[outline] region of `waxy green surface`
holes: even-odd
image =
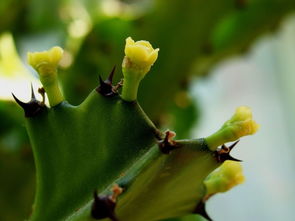
[[[206,177],[215,169],[220,165],[214,157],[213,152],[209,150],[203,138],[193,140],[184,140],[176,141],[179,148],[174,150],[168,154],[164,154],[160,151],[158,146],[155,146],[146,154],[127,172],[125,176],[115,181],[125,189],[123,193],[119,198],[115,212],[119,220],[126,221],[143,221],[141,220],[153,221],[182,216],[193,213],[198,203],[203,199],[206,191],[203,182]],[[93,220],[90,215],[91,201],[86,206],[70,217],[65,221],[84,221]],[[102,194],[109,193],[109,187]],[[106,221],[110,219],[103,219]]]
[[[47,110],[35,117],[27,119],[27,128],[33,148],[37,173],[37,191],[35,201],[33,208],[34,212],[30,220],[35,221],[63,220],[64,218],[80,208],[91,197],[94,190],[96,189],[100,192],[111,183],[138,158],[148,151],[151,146],[155,144],[157,131],[151,121],[149,120],[136,102],[125,102],[119,96],[111,97],[104,97],[94,90],[80,106],[72,106],[65,102]]]
[[[125,190],[118,199],[115,213],[118,220],[127,221],[139,221],[144,220],[157,221],[205,211],[196,211],[197,206],[202,203],[206,195],[204,181],[209,174],[222,163],[216,159],[216,150],[208,147],[205,139],[180,140],[172,141],[173,133],[166,131],[166,137],[156,128],[136,102],[125,102],[118,94],[107,98],[94,89],[81,105],[75,106],[63,102],[49,109],[45,109],[36,116],[27,118],[27,127],[33,148],[37,172],[37,192],[31,221],[48,220],[85,221],[94,220],[91,216],[92,194],[96,189],[101,195],[110,194],[110,187],[116,183]],[[167,148],[173,148],[169,152]]]

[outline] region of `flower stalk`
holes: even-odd
[[[54,47],[50,49],[51,50],[40,52],[29,52],[27,55],[27,59],[29,64],[38,72],[40,79],[41,82],[47,94],[49,100],[50,106],[54,106],[64,101],[64,98],[60,89],[58,81],[57,72],[57,68],[60,61],[63,55],[63,50],[59,47]]]

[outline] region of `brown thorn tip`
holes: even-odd
[[[179,148],[179,147],[173,139],[176,135],[176,133],[172,131],[167,130],[165,133],[165,136],[163,140],[158,143],[160,149],[162,153],[167,154],[168,154],[173,150]]]
[[[42,86],[41,88],[38,88],[38,92],[42,97],[41,105],[43,105],[44,107],[45,103],[45,90]]]
[[[114,203],[116,202],[118,197],[120,196],[118,195],[121,195],[123,191],[123,187],[122,189],[118,184],[114,184],[112,188],[112,196],[111,194],[110,198]]]

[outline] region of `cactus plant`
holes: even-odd
[[[62,29],[64,33],[60,43],[65,45],[65,51],[75,59],[73,65],[68,69],[62,70],[61,83],[64,95],[70,102],[76,105],[83,101],[88,94],[95,86],[98,77],[96,73],[104,74],[122,59],[123,40],[130,34],[138,39],[148,39],[161,48],[161,55],[155,67],[142,83],[138,96],[138,100],[149,117],[163,131],[163,126],[177,131],[177,138],[185,138],[197,114],[194,106],[187,97],[187,89],[191,76],[207,74],[214,67],[217,62],[237,53],[244,53],[257,37],[269,31],[274,31],[283,16],[295,8],[294,0],[277,0],[242,1],[238,0],[206,1],[152,0],[153,4],[148,7],[143,14],[127,15],[123,13],[115,16],[109,16],[96,10],[101,3],[106,1],[85,1],[78,3],[79,13],[73,16],[77,10],[71,1],[63,1],[41,2],[33,1],[13,7],[3,1],[5,7],[1,7],[3,24],[0,31],[12,31],[19,47],[24,34],[35,35],[36,31],[52,29],[57,33]],[[14,194],[2,194],[12,188],[1,188],[1,217],[5,220],[19,220],[27,211],[18,213],[19,207],[15,206],[13,213],[7,208],[7,200],[17,202],[21,200]],[[1,102],[1,118],[2,122],[0,132],[5,131],[13,125],[22,125],[22,119],[10,115],[16,110],[11,110],[12,106],[5,101]],[[71,25],[70,20],[86,22],[88,29],[81,38],[70,36],[67,31]],[[59,105],[49,108],[44,105],[44,101],[38,101],[34,98],[29,106],[19,102],[24,108],[38,108],[46,113],[53,113]],[[111,78],[106,80],[100,80],[100,88],[106,88],[107,94],[111,94],[121,86],[120,82],[114,88],[111,84]],[[31,183],[33,168],[28,171],[21,170],[22,177],[15,173],[10,175],[19,178],[26,177],[26,182]],[[21,139],[16,136],[15,140],[21,140],[27,146],[26,136],[23,132],[22,126],[18,126],[20,131]],[[173,220],[196,220],[195,216],[190,215],[185,217],[173,218]],[[15,160],[2,160],[1,163],[13,168]],[[146,154],[131,165],[136,165],[146,161]],[[118,82],[122,75],[118,70],[113,81]],[[57,90],[58,95],[52,99],[63,100],[63,94]],[[157,133],[157,141],[165,138],[165,134]],[[14,183],[2,181],[2,185],[12,187]],[[27,186],[31,192],[31,185],[22,185],[18,190]],[[186,99],[184,106],[177,101]],[[106,194],[112,187],[104,187]],[[18,168],[25,169],[27,165],[22,166],[17,164]],[[118,94],[109,99],[121,98]],[[45,137],[41,139],[51,140],[52,136]],[[87,204],[81,202],[86,212]],[[93,131],[102,130],[103,126],[99,129],[94,127]],[[79,215],[72,212],[68,217]],[[11,61],[4,53],[1,59],[6,58]],[[44,129],[48,129],[48,124],[44,123]],[[26,196],[25,203],[32,198]],[[8,115],[12,121],[6,122]],[[27,118],[27,122],[32,120],[32,116]],[[24,148],[19,153],[30,150]],[[121,206],[117,205],[117,210],[121,211]],[[186,185],[188,178],[183,178]],[[48,95],[50,89],[45,89]],[[55,87],[59,86],[55,80]],[[14,156],[18,160],[21,156]],[[45,92],[40,89],[41,95]],[[1,158],[6,157],[5,152]],[[89,211],[84,213],[89,216]],[[134,174],[128,177],[136,177]]]
[[[205,138],[182,140],[174,140],[175,132],[168,130],[164,132],[157,128],[144,112],[137,101],[137,93],[140,82],[148,72],[158,56],[159,49],[154,49],[149,42],[145,41],[134,42],[131,38],[126,38],[125,55],[122,66],[123,80],[113,85],[114,68],[106,80],[99,77],[99,84],[79,106],[73,106],[65,100],[59,85],[57,73],[57,67],[63,53],[62,48],[54,47],[48,51],[29,53],[28,60],[31,66],[38,72],[43,87],[37,91],[43,96],[43,101],[38,101],[32,88],[32,99],[26,104],[13,95],[17,103],[24,109],[27,130],[32,144],[37,172],[37,190],[32,214],[29,220],[34,221],[60,220],[75,221],[108,219],[125,221],[154,220],[162,220],[185,216],[194,213],[202,215],[206,218],[210,219],[205,210],[205,202],[213,195],[219,192],[223,192],[242,182],[243,178],[238,160],[231,156],[230,152],[237,142],[228,147],[223,144],[237,140],[241,137],[255,133],[259,127],[252,118],[251,110],[247,107],[240,107],[230,120],[226,121],[220,130]],[[50,108],[45,105],[45,92],[49,100]],[[120,96],[120,86],[124,87]],[[219,170],[213,171],[220,166]]]

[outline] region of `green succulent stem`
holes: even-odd
[[[139,84],[141,79],[136,78],[132,77],[125,77],[124,80],[122,91],[122,99],[124,99],[126,101],[133,101],[137,99],[137,96]]]
[[[207,142],[208,147],[211,151],[215,151],[219,146],[227,142],[233,141],[235,140],[227,139],[231,136],[228,136],[228,132],[230,131],[219,129],[221,130],[219,130],[211,135],[205,138],[206,144]]]
[[[116,208],[116,214],[119,220],[130,221],[155,220],[165,220],[170,217],[177,217],[191,213],[194,209],[196,205],[205,196],[206,190],[203,181],[206,177],[220,165],[215,159],[203,139],[195,139],[191,140],[179,140],[175,141],[179,148],[173,151],[169,154],[163,154],[159,149],[158,145],[154,146],[144,155],[126,172],[124,177],[121,177],[114,182],[123,187],[124,191],[119,197]],[[90,212],[92,204],[92,200],[83,207],[67,218],[66,221],[89,221],[94,219],[90,218]],[[195,182],[188,188],[183,188],[183,186],[192,176]],[[102,191],[102,196],[108,192],[109,187]],[[153,205],[164,205],[160,207],[156,207]],[[187,204],[183,204],[186,199]],[[194,171],[198,171],[197,175]],[[130,211],[136,211],[135,213]]]
[[[50,106],[55,106],[63,101],[64,101],[64,97],[61,91],[57,77],[57,70],[50,71],[50,73],[46,72],[47,71],[39,67],[38,72],[41,73],[47,73],[45,74],[40,74],[40,80],[47,94]]]
[[[122,91],[122,95],[121,96],[123,100],[128,101],[134,101],[137,99],[137,95],[140,82],[143,78],[144,74],[140,73],[143,71],[132,68],[123,68],[122,71],[123,71],[124,79]]]

